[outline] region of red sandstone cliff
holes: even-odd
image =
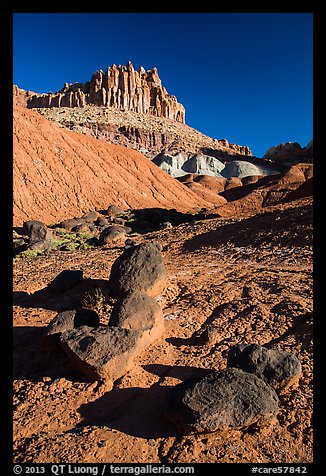
[[[71,84],[65,83],[63,88],[59,92],[39,95],[34,95],[28,102],[28,108],[67,107],[83,107],[91,105],[114,107],[126,111],[131,111],[171,119],[181,123],[185,123],[185,107],[178,102],[176,97],[169,94],[162,85],[156,68],[146,71],[142,66],[136,71],[129,60],[127,66],[115,65],[109,66],[104,74],[102,70],[94,72],[90,82],[83,84],[79,83]]]

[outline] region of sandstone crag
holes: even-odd
[[[101,70],[95,72],[89,82],[71,84],[65,83],[63,88],[55,94],[37,94],[30,98],[27,104],[29,108],[70,107],[83,107],[87,105],[106,106],[128,111],[168,118],[183,123],[185,122],[185,107],[178,102],[176,97],[168,94],[167,90],[162,85],[156,68],[146,71],[142,66],[136,71],[129,60],[127,66],[115,65],[108,67],[105,73]]]
[[[27,107],[27,103],[30,98],[37,93],[31,91],[27,91],[18,87],[17,85],[13,85],[13,105],[16,106],[20,106]]]

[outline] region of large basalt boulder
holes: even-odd
[[[113,308],[111,314],[109,321],[109,326],[113,326],[140,331],[144,340],[147,339],[149,345],[156,340],[162,337],[164,330],[164,319],[162,310],[158,303],[154,299],[140,291],[136,290],[137,291],[131,291],[119,300],[117,302]]]
[[[124,210],[116,205],[113,204],[109,206],[105,214],[108,216],[113,218],[118,217],[124,214]]]
[[[29,237],[30,237],[31,228],[33,225],[46,226],[43,222],[36,220],[28,220],[23,223],[23,233]]]
[[[50,241],[46,240],[32,240],[34,241],[29,241],[29,243],[27,245],[27,249],[30,250],[44,251],[52,249],[52,245]]]
[[[100,216],[98,212],[94,211],[91,211],[82,216],[82,219],[87,223],[91,223],[96,221],[99,217]]]
[[[43,344],[49,347],[49,348],[53,348],[60,343],[60,337],[62,333],[73,329],[79,327],[83,326],[94,327],[98,327],[100,323],[100,320],[98,315],[95,311],[81,308],[82,309],[64,311],[58,314],[54,318],[49,324],[46,329],[44,333],[43,340]]]
[[[284,391],[297,382],[301,374],[301,364],[297,357],[291,353],[275,349],[268,349],[257,344],[239,344],[230,348],[227,363],[228,367],[234,367],[239,368],[247,372],[252,373],[263,379],[275,389]]]
[[[230,368],[217,372],[213,372],[200,379],[185,381],[172,389],[168,398],[165,411],[165,416],[174,426],[179,434],[186,434],[204,432],[212,432],[231,428],[238,429],[245,429],[254,425],[258,427],[266,425],[274,418],[278,411],[278,397],[274,389],[256,375],[234,368]]]
[[[165,288],[166,274],[165,269],[161,253],[156,242],[148,242],[125,250],[113,264],[111,270],[109,278],[109,289],[112,297],[119,298],[123,296],[126,292],[137,290],[145,293],[152,297],[156,296]]]
[[[72,219],[67,219],[60,222],[60,227],[66,229],[64,230],[70,231],[76,226],[84,224],[86,222],[81,218],[70,218]]]
[[[89,233],[91,232],[90,228],[90,224],[84,223],[81,224],[77,225],[73,227],[71,231],[75,233]]]
[[[103,229],[108,227],[110,224],[109,220],[107,218],[103,217],[99,217],[94,224],[95,224],[96,227],[103,228]]]
[[[76,367],[80,371],[92,379],[104,381],[114,381],[122,376],[130,369],[133,360],[144,348],[143,342],[138,331],[116,327],[101,326],[96,328],[84,326],[63,332],[60,337],[60,343],[63,349],[71,361]]]

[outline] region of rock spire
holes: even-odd
[[[71,84],[65,83],[62,89],[54,94],[36,94],[29,98],[27,105],[30,108],[75,107],[83,107],[87,105],[91,105],[113,107],[121,110],[153,115],[170,119],[181,123],[185,123],[185,107],[178,102],[176,97],[168,94],[167,90],[162,85],[156,68],[146,71],[142,66],[136,71],[129,60],[126,66],[118,66],[114,64],[104,72],[100,70],[95,72],[89,82]]]

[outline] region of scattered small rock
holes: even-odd
[[[89,231],[93,233],[98,233],[98,229],[97,226],[91,223],[89,224],[88,225]]]
[[[127,226],[122,226],[122,228],[124,228],[126,234],[132,233],[132,231],[133,231],[131,227]]]
[[[199,337],[199,343],[202,345],[207,345],[212,346],[218,343],[221,339],[221,335],[219,329],[213,327],[207,326],[204,330]]]
[[[119,207],[115,205],[110,205],[107,210],[106,214],[110,217],[117,217],[124,214],[124,210]]]
[[[13,242],[13,248],[14,250],[23,246],[26,244],[24,239],[22,238],[17,238],[19,239],[14,239]]]
[[[170,222],[162,222],[164,223],[160,223],[160,227],[162,230],[167,229],[172,229],[173,227],[172,223]]]
[[[177,318],[177,316],[173,313],[169,313],[165,315],[164,316],[164,320],[176,320]]]
[[[124,225],[126,220],[120,217],[115,217],[113,220],[114,223],[120,225],[124,226],[122,225]]]
[[[113,241],[119,240],[126,234],[126,230],[122,227],[114,225],[113,225],[104,229],[101,233],[99,237],[99,243],[103,245],[109,243]]]
[[[137,244],[138,244],[136,240],[129,238],[128,237],[125,241],[125,246],[129,247],[133,246],[137,246]]]
[[[154,244],[155,244],[155,245],[159,251],[162,251],[163,250],[163,246],[160,242],[156,241],[151,242]]]

